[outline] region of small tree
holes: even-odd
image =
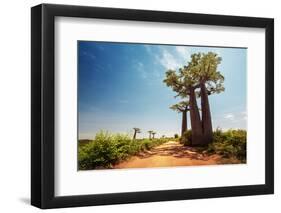
[[[154,140],[156,132],[152,132],[152,137]]]
[[[133,128],[134,132],[133,138],[135,141],[137,133],[141,133],[141,132],[140,128]]]
[[[175,104],[170,107],[171,109],[176,111],[180,113],[182,113],[182,123],[181,136],[183,136],[184,132],[187,131],[187,113],[189,110],[189,102],[185,101],[183,101],[177,104]]]
[[[148,131],[149,135],[149,139],[151,139],[151,136],[153,132],[154,131],[150,130]]]
[[[174,134],[174,138],[176,139],[180,137],[179,136],[176,132],[176,134]]]

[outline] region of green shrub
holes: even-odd
[[[176,139],[180,137],[179,136],[178,134],[174,134],[174,138]]]
[[[129,157],[138,153],[138,152],[148,150],[167,141],[167,139],[151,139],[153,140],[145,139],[140,139],[132,140],[128,135],[120,134],[109,134],[111,133],[100,131],[102,132],[97,133],[95,139],[86,143],[79,143],[78,152],[78,162],[80,170],[86,170],[98,168],[112,168],[114,164],[115,164]]]
[[[180,143],[184,144],[186,146],[190,146],[191,144],[191,130],[188,130],[184,132],[180,140]]]
[[[213,137],[213,143],[209,144],[208,147],[207,151],[210,153],[216,153],[221,155],[226,158],[234,157],[242,162],[246,162],[246,148],[247,132],[244,130],[229,130],[225,132],[223,132],[219,129],[218,129],[214,132]]]
[[[118,143],[113,143],[116,141],[114,137],[107,133],[101,132],[96,135],[95,140],[83,146],[79,147],[79,151],[78,149],[79,154],[78,158],[79,162],[79,169],[92,169],[98,167],[110,167],[112,163],[116,161],[117,158],[118,160]]]

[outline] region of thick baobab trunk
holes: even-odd
[[[183,137],[184,132],[187,131],[187,110],[183,110],[185,111],[182,111],[182,123],[181,136]]]
[[[195,91],[194,88],[191,88],[190,91],[190,116],[192,132],[192,139],[191,143],[195,146],[204,144],[203,143],[202,139],[202,127],[201,122],[200,115],[196,99]]]
[[[213,139],[213,134],[212,125],[210,108],[209,103],[207,90],[205,84],[205,83],[201,83],[200,87],[201,91],[201,104],[202,116],[202,120],[203,138],[204,144],[209,144]]]

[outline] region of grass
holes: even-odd
[[[85,170],[107,168],[112,168],[115,164],[128,158],[142,151],[149,150],[152,148],[168,141],[170,139],[164,138],[148,140],[150,139],[140,139],[132,140],[128,135],[122,134],[113,134],[106,132],[100,131],[102,132],[97,133],[94,140],[91,141],[87,140],[79,141],[78,152],[78,162],[79,170]]]

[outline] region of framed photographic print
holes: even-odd
[[[52,208],[97,205],[207,198],[269,194],[274,192],[274,20],[269,18],[261,18],[154,11],[43,4],[31,8],[32,91],[31,190],[31,204],[40,208]]]

